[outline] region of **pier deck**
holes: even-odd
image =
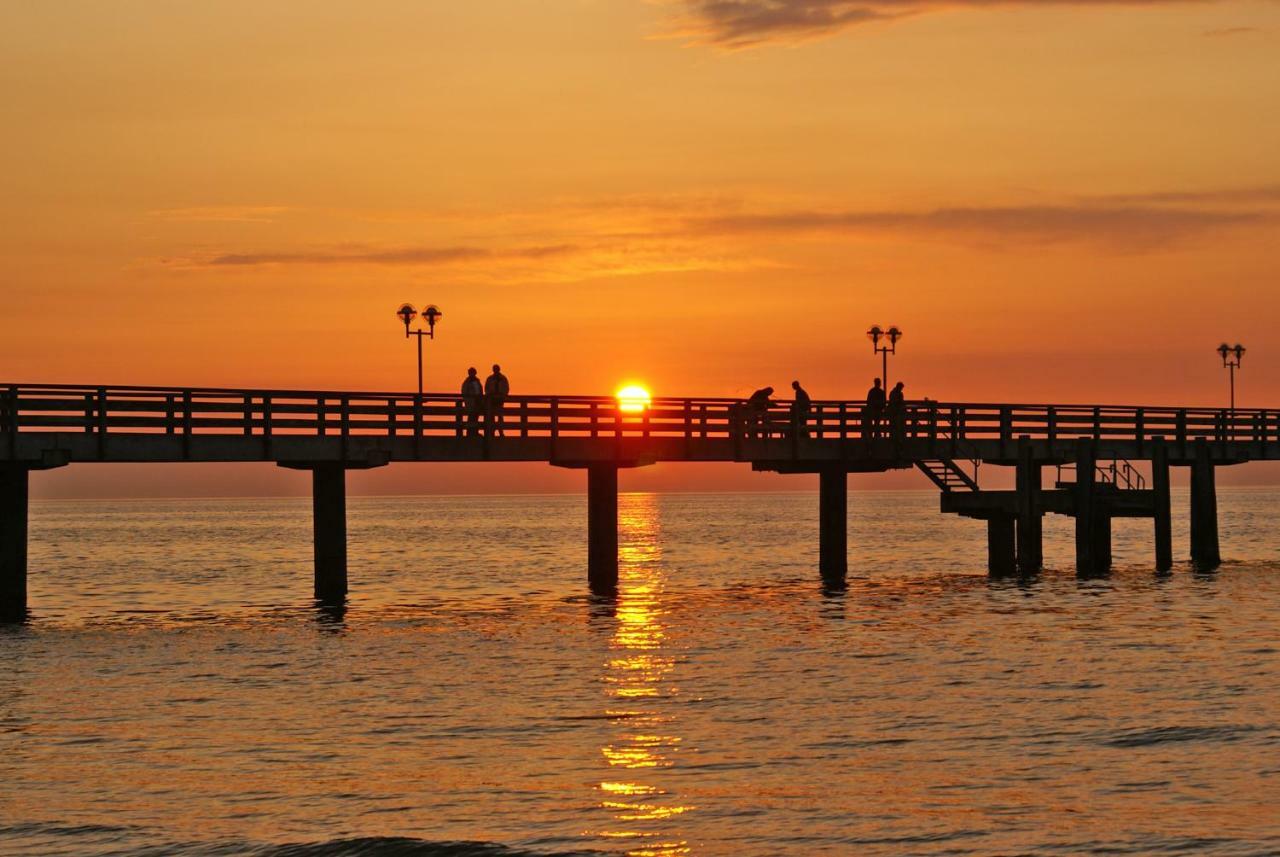
[[[510,396],[500,407],[450,394],[9,384],[0,386],[0,617],[21,618],[26,612],[26,510],[29,471],[89,462],[265,462],[314,471],[317,597],[338,600],[346,594],[345,471],[405,462],[537,462],[589,470],[589,580],[594,590],[608,593],[616,584],[616,470],[664,462],[741,462],[757,470],[821,474],[820,565],[824,581],[839,586],[846,570],[845,474],[917,467],[941,489],[942,510],[988,521],[991,573],[1034,573],[1040,565],[1040,517],[1046,513],[1070,514],[1078,520],[1077,557],[1081,573],[1104,571],[1110,564],[1110,519],[1118,516],[1146,515],[1155,519],[1157,568],[1169,567],[1168,467],[1191,467],[1193,558],[1209,566],[1218,561],[1214,468],[1280,457],[1280,411],[1136,406],[911,402],[898,418],[874,421],[860,401],[815,401],[807,413],[795,416],[785,401],[764,412],[751,410],[743,400],[720,398],[658,398],[639,410],[627,410],[612,396]],[[977,464],[1016,467],[1019,487],[1011,492],[984,491],[977,483]],[[1042,478],[1044,466],[1068,467],[1076,478],[1046,491]],[[1149,462],[1152,488],[1129,462]]]

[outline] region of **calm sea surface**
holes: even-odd
[[[595,853],[648,855],[1280,853],[1280,492],[1222,491],[1223,567],[1215,574],[1152,574],[1150,522],[1116,522],[1116,571],[1108,580],[1076,581],[1069,519],[1046,519],[1046,573],[1030,583],[988,581],[982,523],[938,515],[935,493],[851,493],[849,590],[825,595],[816,581],[816,495],[625,495],[621,502],[621,592],[615,603],[586,597],[583,497],[357,498],[350,502],[352,603],[342,616],[311,604],[309,500],[36,502],[31,518],[32,622],[0,631],[0,853],[63,855],[323,855]],[[1176,555],[1186,555],[1185,495],[1176,496]]]

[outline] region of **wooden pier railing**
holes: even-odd
[[[643,409],[627,410],[614,397],[529,395],[510,396],[499,409],[484,401],[473,412],[461,395],[363,392],[153,387],[96,387],[16,384],[0,387],[0,432],[79,432],[95,434],[388,436],[465,437],[502,430],[505,437],[668,437],[701,438],[802,436],[813,439],[856,439],[871,431],[871,420],[862,401],[814,401],[808,413],[793,418],[789,402],[779,401],[766,411],[751,411],[744,400],[724,398],[655,398]],[[1143,442],[1160,436],[1174,442],[1203,437],[1219,442],[1280,443],[1280,410],[1151,407],[1143,406],[958,403],[927,401],[909,401],[897,427],[900,437],[957,440],[1012,440],[1022,436],[1051,441],[1084,437]],[[885,414],[880,430],[889,434],[892,418]]]

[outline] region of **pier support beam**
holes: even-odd
[[[312,467],[314,546],[314,594],[316,599],[327,604],[340,604],[346,599],[348,589],[345,476],[346,469],[340,464],[319,464]]]
[[[1029,438],[1021,437],[1018,444],[1018,458],[1016,468],[1017,537],[1017,564],[1019,573],[1025,575],[1039,573],[1043,563],[1042,544],[1042,522],[1039,496],[1042,485],[1042,466],[1035,460]]]
[[[994,515],[987,520],[988,564],[989,575],[993,577],[1012,576],[1016,571],[1016,535],[1015,518],[1007,515]]]
[[[1195,454],[1191,476],[1191,553],[1193,562],[1202,569],[1216,568],[1221,562],[1219,544],[1215,474],[1215,468],[1210,458],[1208,443],[1204,437],[1195,440]]]
[[[819,525],[819,570],[825,586],[841,588],[845,585],[847,576],[847,471],[843,467],[820,470]]]
[[[1097,461],[1095,440],[1081,437],[1076,443],[1075,528],[1076,563],[1078,576],[1085,577],[1109,573],[1112,563],[1112,511],[1097,479]]]
[[[591,592],[598,595],[612,596],[618,592],[618,465],[611,463],[593,463],[587,466],[588,476],[588,581]]]
[[[0,622],[22,622],[27,617],[27,564],[29,471],[24,467],[0,467]]]
[[[1152,487],[1154,495],[1154,534],[1156,571],[1161,572],[1170,571],[1173,565],[1170,473],[1167,444],[1164,438],[1158,437],[1153,439],[1152,454]]]

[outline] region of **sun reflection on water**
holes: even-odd
[[[605,713],[618,716],[619,734],[600,751],[613,774],[599,785],[600,807],[610,814],[612,823],[599,834],[610,840],[638,840],[625,851],[631,857],[669,857],[691,853],[688,844],[669,825],[670,820],[694,809],[654,782],[657,771],[675,766],[682,739],[674,734],[674,717],[663,711],[662,703],[679,692],[670,680],[676,660],[662,651],[666,635],[663,624],[665,571],[662,565],[658,503],[655,495],[633,494],[619,498],[619,582],[610,657],[606,662],[602,682],[610,700],[626,706],[625,712],[609,705]]]

